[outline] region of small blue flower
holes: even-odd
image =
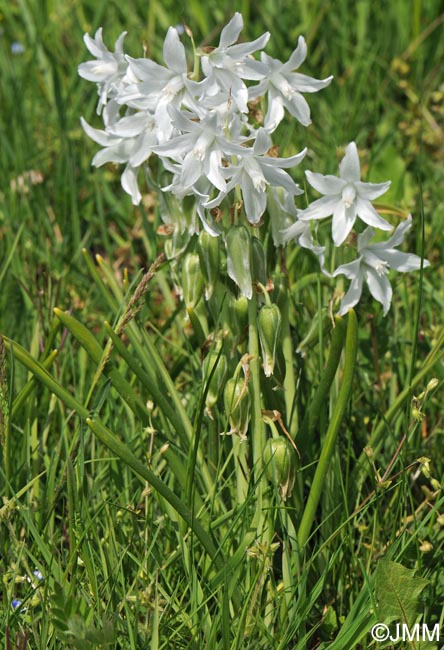
[[[33,574],[39,581],[43,580],[43,574],[37,569],[33,571]]]
[[[19,55],[24,53],[25,51],[25,46],[21,43],[17,41],[14,41],[11,45],[11,53],[15,55]]]
[[[12,606],[14,610],[20,608],[22,601],[17,599],[13,599],[11,603]]]

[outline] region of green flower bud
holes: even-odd
[[[262,243],[257,237],[253,236],[251,239],[252,265],[252,274],[254,282],[258,282],[265,286],[267,283],[267,268],[265,251]]]
[[[194,253],[188,253],[183,260],[182,275],[182,288],[184,300],[187,308],[194,308],[199,301],[203,293],[204,287],[204,278],[200,266],[199,256]]]
[[[230,295],[229,310],[231,328],[237,336],[242,337],[248,325],[248,299],[244,296],[239,296],[237,299]]]
[[[230,378],[225,385],[224,396],[224,404],[226,413],[229,415],[230,429],[229,434],[238,434],[242,440],[245,440],[250,416],[249,399],[248,390],[246,389],[245,382],[239,378]]]
[[[278,486],[280,495],[284,501],[291,495],[295,480],[297,468],[297,461],[295,451],[287,438],[282,436],[268,440],[265,446],[263,457],[266,475],[270,482]]]
[[[264,305],[260,310],[258,314],[258,328],[262,354],[264,372],[267,377],[272,376],[276,357],[276,350],[280,332],[281,318],[279,308],[274,304]]]
[[[207,413],[211,415],[212,408],[217,402],[220,394],[222,393],[227,373],[227,360],[224,354],[219,354],[219,352],[213,350],[208,353],[203,362],[202,368],[204,381],[209,383],[205,404],[206,404]]]
[[[251,243],[249,232],[245,226],[231,226],[226,235],[227,267],[227,271],[229,276],[236,284],[239,288],[242,296],[251,299],[253,293],[250,260]]]
[[[198,252],[202,270],[205,280],[206,287],[205,292],[205,298],[208,300],[211,296],[213,292],[215,284],[219,276],[220,270],[220,241],[219,237],[213,237],[207,231],[202,230],[199,235],[198,242]]]

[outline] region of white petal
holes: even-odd
[[[258,223],[266,208],[267,197],[265,192],[260,192],[255,189],[252,182],[244,182],[242,186],[242,196],[244,201],[244,205],[247,218],[250,223],[254,224]]]
[[[292,95],[291,100],[284,97],[284,104],[287,109],[291,115],[297,119],[302,125],[308,127],[311,123],[310,112],[310,108],[306,100],[299,92],[296,92]]]
[[[221,172],[221,156],[220,152],[216,151],[212,151],[209,156],[207,173],[207,177],[214,186],[221,191],[224,191],[226,188],[226,183],[224,178]]]
[[[341,306],[340,308],[339,315],[343,316],[358,303],[362,293],[363,283],[363,275],[359,272],[352,280],[348,290],[341,302]]]
[[[235,60],[240,60],[247,56],[248,56],[259,50],[261,50],[267,45],[271,33],[267,32],[253,41],[245,43],[234,45],[229,48],[229,56]]]
[[[333,76],[330,76],[322,80],[321,80],[298,73],[293,73],[286,76],[288,81],[293,88],[300,92],[308,93],[312,93],[317,92],[322,89],[326,87],[332,82]]]
[[[335,246],[340,246],[345,240],[352,229],[356,218],[356,207],[353,205],[347,208],[343,202],[339,201],[336,206],[333,214],[332,229],[332,236]]]
[[[390,250],[386,250],[379,253],[380,258],[388,263],[389,267],[400,272],[406,272],[420,269],[421,265],[421,258],[415,254],[400,252],[392,249]],[[424,260],[423,266],[425,267],[430,266],[429,260]]]
[[[145,113],[141,112],[136,113],[136,114],[124,117],[109,127],[108,131],[112,134],[119,137],[133,137],[138,135],[146,128],[148,117]]]
[[[347,146],[345,155],[340,164],[340,177],[349,182],[360,181],[360,165],[358,153],[357,148],[355,142],[352,142]]]
[[[363,221],[369,225],[387,231],[392,230],[392,226],[384,219],[378,214],[370,202],[366,200],[362,199],[358,196],[355,201],[358,217]]]
[[[179,38],[176,28],[170,27],[168,30],[164,43],[163,50],[163,57],[165,62],[169,68],[179,74],[185,74],[187,71],[187,67],[185,49]]]
[[[360,257],[355,260],[346,264],[340,265],[333,273],[333,277],[337,277],[339,275],[345,275],[348,279],[352,280],[358,276],[359,276],[361,272],[360,269],[363,258]]]
[[[93,128],[81,117],[80,119],[82,127],[88,136],[94,141],[102,146],[107,147],[120,141],[120,139],[115,136],[109,134],[105,131]]]
[[[267,131],[272,132],[276,129],[284,117],[285,113],[283,105],[283,100],[281,96],[272,88],[270,88],[268,96],[268,108],[264,123],[264,125]]]
[[[282,158],[264,157],[264,163],[268,166],[283,168],[291,168],[297,166],[304,158],[307,152],[307,147],[299,153],[287,158]]]
[[[306,209],[301,212],[300,217],[302,220],[307,221],[313,219],[322,219],[332,215],[339,201],[338,197],[322,197],[309,205]]]
[[[263,174],[268,183],[276,187],[282,187],[287,190],[290,194],[295,195],[299,195],[303,193],[298,186],[289,175],[288,173],[281,169],[276,167],[272,167],[267,165],[263,165],[262,168]]]
[[[142,197],[137,185],[137,179],[136,174],[134,169],[128,165],[125,169],[122,175],[121,179],[121,183],[123,188],[132,198],[132,203],[137,206],[140,202]]]
[[[343,189],[346,185],[346,181],[333,175],[323,175],[319,173],[315,173],[307,170],[305,172],[307,179],[311,186],[319,192],[325,195],[337,195],[338,201]]]
[[[369,200],[373,200],[377,198],[386,192],[389,188],[391,184],[391,181],[376,184],[374,183],[367,183],[359,181],[354,183],[356,189],[358,193],[361,198]]]
[[[256,137],[253,149],[255,155],[264,155],[271,147],[273,143],[271,138],[267,131],[263,128],[259,128],[256,133]]]
[[[102,58],[104,53],[109,52],[103,42],[102,33],[102,28],[100,27],[95,34],[94,39],[87,33],[84,34],[83,39],[87,48],[94,57],[98,58]]]
[[[96,82],[100,82],[112,77],[117,72],[117,65],[115,61],[100,59],[96,61],[90,61],[83,63],[78,66],[78,75],[89,81]]]
[[[307,47],[306,42],[303,36],[299,36],[297,48],[293,52],[288,60],[283,66],[281,71],[290,72],[300,67],[306,58],[307,54]]]
[[[410,229],[412,225],[412,216],[408,215],[407,219],[398,225],[395,231],[389,239],[385,242],[379,242],[370,246],[373,250],[377,251],[395,247],[401,244],[404,240],[406,234]]]
[[[386,315],[390,307],[392,296],[392,288],[388,279],[385,275],[380,275],[372,268],[366,265],[365,264],[364,269],[365,278],[371,293],[374,298],[383,305],[383,315]]]
[[[218,49],[225,48],[235,43],[237,40],[243,27],[243,20],[241,14],[238,12],[236,12],[233,17],[230,21],[223,29],[221,33],[219,45]]]

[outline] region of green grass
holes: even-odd
[[[377,648],[369,635],[380,578],[376,568],[382,558],[396,562],[428,581],[417,602],[424,623],[443,621],[443,497],[438,487],[444,472],[442,402],[444,277],[442,264],[444,209],[443,87],[444,17],[440,1],[393,1],[385,6],[366,0],[242,3],[168,3],[19,0],[15,3],[0,2],[0,334],[0,440],[2,444],[0,523],[0,641],[3,648],[230,649]],[[162,220],[149,192],[138,209],[121,190],[119,172],[115,168],[90,169],[95,147],[80,129],[80,115],[96,125],[94,88],[77,76],[77,64],[89,58],[81,37],[102,25],[108,45],[128,29],[126,51],[138,57],[145,41],[151,56],[159,58],[167,26],[186,21],[198,41],[216,42],[218,31],[234,10],[243,10],[248,38],[271,30],[269,53],[283,60],[291,53],[300,32],[308,38],[309,54],[303,71],[319,78],[334,74],[331,87],[311,98],[313,125],[303,133],[288,120],[279,128],[282,155],[291,155],[307,144],[310,150],[304,168],[335,174],[343,146],[355,139],[359,147],[365,179],[394,182],[383,202],[416,220],[407,246],[432,262],[421,283],[419,273],[394,278],[394,302],[387,318],[366,293],[358,308],[358,358],[350,396],[303,553],[297,544],[298,530],[331,415],[341,393],[343,360],[315,413],[309,411],[331,351],[331,326],[327,310],[334,286],[318,277],[316,262],[296,249],[287,251],[289,290],[284,354],[294,358],[296,405],[292,420],[301,457],[294,498],[283,503],[277,490],[263,480],[259,450],[243,451],[219,433],[230,428],[221,398],[210,420],[204,410],[210,376],[202,377],[201,336],[188,322],[174,286],[171,264],[161,265],[136,305],[131,302],[143,274],[163,249],[164,239],[155,233]],[[284,394],[261,377],[264,408],[289,414]],[[440,382],[421,404],[425,419],[414,418],[412,398],[421,394],[433,376]],[[208,321],[210,329],[231,324],[215,300]],[[258,403],[252,421],[266,433],[281,432],[278,419],[262,422]],[[315,323],[305,358],[293,353]],[[22,55],[10,52],[15,40],[25,45]],[[416,460],[430,458],[430,472]],[[12,599],[22,600],[22,609],[12,609]],[[373,457],[362,453],[371,444]],[[32,574],[40,569],[43,582]]]

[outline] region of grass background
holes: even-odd
[[[174,436],[171,426],[156,410],[137,414],[90,362],[88,355],[53,315],[54,306],[69,311],[104,343],[103,321],[116,322],[134,282],[163,246],[155,231],[160,222],[154,199],[147,193],[140,208],[134,208],[120,188],[119,172],[111,167],[92,171],[89,164],[95,149],[80,127],[80,115],[94,123],[95,88],[77,76],[77,64],[89,58],[81,36],[102,26],[108,46],[127,29],[126,52],[142,57],[144,42],[150,55],[159,60],[167,26],[187,22],[198,42],[215,43],[221,27],[237,9],[243,13],[246,39],[268,30],[273,34],[266,52],[283,60],[291,54],[300,33],[305,35],[310,51],[303,71],[319,78],[334,74],[330,88],[311,97],[313,126],[302,132],[288,120],[280,129],[282,155],[290,155],[307,144],[311,169],[335,174],[342,146],[355,139],[360,150],[364,177],[376,182],[392,178],[392,186],[384,201],[416,217],[409,250],[421,251],[421,211],[424,217],[424,255],[433,265],[425,275],[419,326],[413,317],[419,297],[417,276],[395,278],[395,301],[386,320],[367,297],[360,308],[360,354],[353,409],[337,452],[321,508],[322,536],[314,542],[311,566],[287,603],[276,607],[280,578],[277,572],[274,596],[255,601],[255,587],[262,584],[267,557],[239,562],[235,579],[244,587],[245,604],[240,617],[227,610],[224,590],[204,582],[205,571],[176,514],[91,435],[84,422],[40,384],[32,381],[23,365],[6,351],[0,368],[3,459],[0,476],[4,501],[0,511],[1,639],[4,648],[114,647],[119,648],[245,648],[328,647],[343,625],[344,647],[357,647],[352,625],[365,624],[371,604],[366,588],[378,559],[388,555],[429,581],[422,603],[425,621],[443,621],[442,557],[444,526],[442,500],[423,474],[403,473],[355,517],[343,518],[375,488],[370,475],[349,499],[354,466],[373,429],[408,382],[422,368],[443,327],[444,118],[444,17],[441,1],[395,0],[384,5],[366,0],[240,3],[170,3],[19,0],[0,4],[0,331],[49,365],[58,383],[107,424],[176,491],[181,492],[163,456],[162,444]],[[146,296],[138,327],[149,322],[151,334],[191,414],[197,409],[200,360],[192,340],[183,333],[179,302],[163,270]],[[432,477],[443,480],[442,399],[438,390],[427,403],[425,419],[411,427],[411,436],[394,469],[399,472],[422,455],[430,458]],[[407,399],[401,413],[383,429],[383,445],[374,461],[383,473],[412,417]],[[317,299],[316,286],[294,291],[296,342],[305,336]],[[323,354],[321,346],[300,369],[306,396],[319,375]],[[232,512],[225,547],[234,553],[244,531]],[[417,394],[432,376],[443,379],[442,362],[426,374]],[[139,390],[122,359],[115,366]],[[22,600],[26,611],[10,607],[13,597]],[[38,567],[46,578],[40,584],[32,574]],[[93,258],[98,253],[104,261],[98,271]],[[312,637],[307,642],[301,631],[305,624]],[[56,360],[48,358],[54,347],[60,351]]]

